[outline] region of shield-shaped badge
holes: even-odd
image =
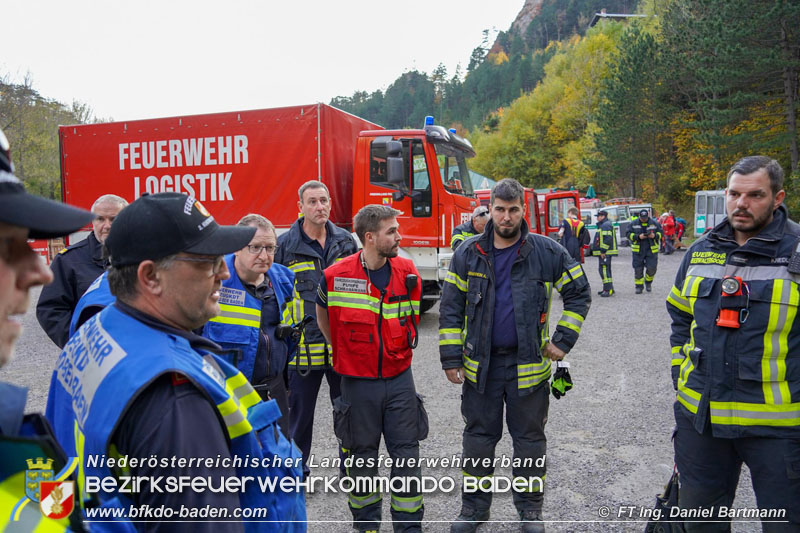
[[[49,518],[57,520],[67,517],[72,512],[74,505],[74,483],[71,481],[66,481],[56,482],[51,481],[47,482],[41,482],[41,495],[40,508],[43,515]]]
[[[54,473],[52,469],[53,459],[46,459],[38,458],[34,460],[29,458],[27,461],[28,467],[25,477],[25,493],[27,497],[36,502],[40,502],[40,482],[45,481],[52,481],[54,477]]]

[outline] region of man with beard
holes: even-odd
[[[54,259],[51,266],[54,276],[53,283],[43,288],[38,301],[36,311],[37,319],[47,335],[59,348],[63,348],[69,338],[70,321],[78,301],[88,288],[108,268],[108,262],[103,253],[103,244],[117,215],[129,203],[121,197],[111,194],[99,196],[90,209],[96,216],[92,223],[92,230],[86,238],[64,249]]]
[[[531,533],[544,531],[542,516],[544,468],[546,441],[544,430],[549,404],[549,382],[552,361],[562,360],[575,344],[591,302],[590,288],[581,266],[559,245],[549,238],[531,233],[525,220],[524,188],[515,179],[502,179],[491,193],[491,218],[481,236],[471,240],[456,250],[446,277],[440,307],[439,343],[442,366],[450,383],[463,384],[461,411],[466,423],[463,435],[464,484],[493,476],[495,447],[502,435],[504,404],[515,457],[523,463],[512,469],[513,476],[532,486],[530,491],[514,490],[513,501],[522,522],[522,531]],[[451,526],[451,532],[471,532],[490,517],[492,491],[466,492],[462,493],[462,510]],[[551,338],[548,319],[553,286],[562,294],[564,310]]]
[[[397,256],[401,237],[396,216],[401,212],[385,205],[367,205],[359,210],[354,219],[354,230],[363,244],[363,250],[326,269],[320,282],[317,303],[317,320],[321,331],[333,346],[335,371],[341,375],[341,397],[334,402],[334,430],[342,448],[355,461],[347,473],[350,477],[374,478],[378,473],[377,456],[382,433],[392,460],[400,459],[402,464],[392,466],[391,477],[406,479],[409,491],[391,493],[391,509],[394,531],[420,532],[424,509],[420,485],[419,444],[427,435],[427,415],[416,393],[411,368],[412,349],[417,345],[417,324],[421,286],[418,273],[412,261]],[[382,496],[380,492],[356,489],[349,494],[349,506],[358,531],[376,531],[380,528]]]
[[[687,515],[710,521],[730,520],[723,512],[733,504],[742,463],[749,467],[759,510],[784,512],[776,517],[789,523],[763,523],[764,531],[800,531],[800,321],[797,317],[799,269],[797,263],[800,226],[789,220],[784,202],[784,173],[777,161],[763,156],[748,156],[736,163],[728,172],[726,194],[727,219],[693,244],[682,261],[666,305],[672,320],[672,380],[678,394],[673,408],[677,427],[674,436],[675,459],[680,476],[679,506]],[[687,522],[686,531],[730,531],[729,522]]]

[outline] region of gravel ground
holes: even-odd
[[[575,386],[562,400],[551,399],[548,425],[547,480],[544,511],[548,532],[609,531],[643,531],[644,523],[638,514],[653,507],[655,495],[663,489],[672,469],[671,433],[673,393],[669,371],[669,320],[664,303],[683,253],[660,257],[652,294],[634,295],[630,248],[623,248],[613,264],[617,294],[609,299],[595,296],[601,285],[595,258],[588,258],[585,267],[593,288],[594,302],[577,344],[568,357]],[[417,389],[425,398],[430,422],[430,436],[421,443],[421,458],[451,457],[461,453],[460,387],[448,383],[438,362],[438,306],[421,318],[419,347],[415,351],[413,367]],[[0,379],[29,387],[29,410],[44,410],[49,380],[58,351],[35,322],[32,303],[14,361],[0,372]],[[319,492],[308,495],[309,531],[316,532],[351,532],[345,494]],[[458,490],[425,495],[425,531],[446,531],[460,508],[460,497]],[[336,442],[333,436],[327,386],[323,383],[317,410],[313,452],[318,460],[336,457]],[[516,516],[510,494],[496,494],[492,508],[492,522],[481,526],[479,532],[518,531]],[[734,507],[752,508],[755,504],[748,473],[745,467]],[[423,470],[423,475],[453,477],[458,489],[460,472],[454,468]],[[736,532],[760,531],[759,524],[744,521],[733,524]],[[511,456],[511,440],[506,434],[498,445],[496,454]],[[384,495],[384,531],[389,531],[389,497]],[[551,324],[557,322],[562,304],[557,296],[553,305]],[[337,469],[318,467],[311,474],[317,476],[335,475]],[[499,468],[496,474],[510,476],[510,469]],[[633,506],[633,518],[628,515],[627,507]],[[31,296],[34,303],[38,297],[38,290]]]

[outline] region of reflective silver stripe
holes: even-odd
[[[422,495],[406,498],[400,498],[392,495],[391,500],[391,507],[395,510],[402,512],[412,513],[417,511],[423,506],[423,499]]]
[[[740,266],[729,264],[725,267],[724,275],[735,275],[741,277],[744,281],[763,280],[769,280],[782,279],[796,282],[800,282],[800,276],[794,275],[789,272],[787,266],[783,265],[747,266]]]
[[[679,389],[677,395],[687,403],[693,405],[696,410],[699,406],[699,400],[696,400],[687,394],[681,389]]]
[[[439,333],[439,340],[440,342],[450,340],[454,340],[458,341],[459,344],[461,344],[461,335],[460,330],[459,332],[453,333]]]
[[[244,421],[246,419],[241,411],[238,407],[236,410],[223,417],[226,427],[232,427]]]
[[[768,358],[770,376],[762,376],[763,380],[768,382],[771,390],[773,403],[778,405],[784,403],[784,399],[781,393],[780,382],[776,380],[779,374],[778,359],[781,354],[782,348],[788,345],[788,340],[782,344],[781,340],[781,336],[784,332],[789,311],[789,306],[772,303],[770,306],[770,315],[777,310],[777,319],[770,339],[771,353],[763,355]],[[775,284],[781,284],[780,302],[788,304],[790,301],[792,293],[792,284],[790,283],[776,280]],[[769,322],[772,323],[772,316],[769,316]]]
[[[233,397],[239,399],[243,398],[254,391],[254,390],[250,383],[246,382],[233,390]]]
[[[374,492],[362,497],[355,496],[352,492],[348,495],[349,503],[353,508],[360,509],[367,506],[382,501],[382,494]]]
[[[329,293],[328,298],[328,305],[330,306],[334,304],[352,304],[352,307],[361,308],[369,308],[377,314],[379,310],[379,303],[377,299],[372,297],[349,297],[341,296],[337,294]]]
[[[686,277],[693,276],[708,278],[721,279],[725,274],[726,269],[725,265],[694,264],[696,265],[690,265],[686,273]]]
[[[219,316],[242,319],[247,320],[252,320],[255,318],[260,317],[261,312],[257,310],[253,310],[254,312],[246,313],[248,312],[240,312],[221,309]]]
[[[731,418],[735,419],[768,420],[782,420],[800,418],[800,409],[781,411],[754,411],[737,408],[714,407],[715,402],[711,402],[710,413],[712,417]]]
[[[569,315],[564,312],[564,313],[558,323],[571,324],[577,327],[578,331],[582,328],[583,321]]]

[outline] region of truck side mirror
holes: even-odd
[[[385,142],[387,156],[386,160],[387,170],[387,180],[389,184],[396,185],[402,189],[402,187],[405,183],[405,179],[403,167],[402,148],[402,142],[393,140]]]

